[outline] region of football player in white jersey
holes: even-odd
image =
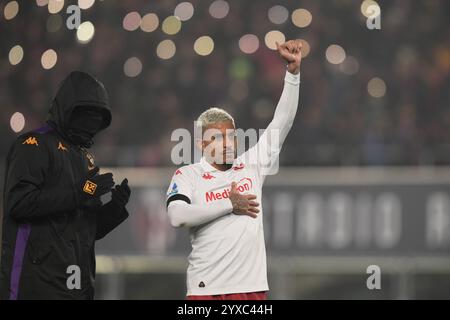
[[[278,55],[286,62],[286,71],[283,90],[272,120],[257,144],[241,155],[237,156],[237,143],[234,119],[225,111],[218,108],[210,108],[200,115],[197,122],[201,126],[202,138],[198,143],[203,152],[200,162],[179,168],[173,176],[167,195],[167,210],[171,224],[175,227],[189,227],[192,248],[187,273],[187,299],[248,299],[252,300],[265,299],[268,289],[265,246],[263,228],[263,211],[260,205],[264,179],[278,158],[281,147],[293,123],[298,106],[300,79],[301,49],[302,45],[300,40],[292,40],[277,46]]]

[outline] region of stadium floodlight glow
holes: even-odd
[[[253,34],[247,34],[243,36],[242,36],[239,41],[239,47],[241,51],[247,54],[251,54],[257,51],[259,47],[259,40],[257,36]]]
[[[217,0],[213,2],[212,2],[209,8],[209,12],[211,16],[217,19],[222,19],[226,17],[228,15],[229,11],[229,5],[227,1],[223,0]]]
[[[312,15],[308,10],[304,9],[296,9],[292,14],[291,18],[294,25],[300,28],[304,28],[307,27],[311,24],[312,20]]]
[[[277,49],[276,45],[277,41],[280,45],[281,44],[285,42],[285,35],[281,32],[277,30],[271,30],[273,31],[269,31],[265,36],[265,42],[266,46],[270,49],[275,50]]]
[[[19,10],[19,5],[17,1],[9,1],[4,8],[4,16],[6,20],[10,20],[12,19],[18,14]]]
[[[279,5],[275,5],[268,10],[268,17],[271,22],[275,24],[282,24],[286,22],[289,17],[289,12],[286,7]]]
[[[95,0],[78,0],[78,5],[81,9],[85,10],[90,8],[91,7],[92,7],[95,2]]]
[[[163,21],[162,26],[162,31],[167,34],[169,35],[173,35],[179,32],[181,28],[181,22],[179,18],[175,16],[169,16]]]
[[[63,9],[64,5],[64,0],[49,0],[48,5],[48,9],[49,13],[54,14],[58,13],[59,12]]]
[[[201,36],[195,41],[194,45],[194,49],[197,54],[202,56],[206,56],[210,54],[211,54],[214,49],[214,42],[212,38],[208,36]]]
[[[128,59],[127,60],[124,64],[124,74],[129,77],[135,77],[139,75],[142,71],[142,63],[140,59],[136,57],[132,57]]]
[[[167,60],[171,58],[175,55],[176,49],[175,43],[171,40],[167,39],[160,42],[157,47],[157,56],[163,60]]]
[[[135,11],[131,12],[130,12],[124,17],[123,22],[123,28],[128,31],[133,31],[139,28],[139,27],[141,23],[141,17],[139,13]]]
[[[386,92],[386,86],[385,81],[380,78],[376,77],[371,79],[368,83],[367,88],[368,92],[372,97],[377,98],[381,98],[385,96]]]
[[[10,126],[12,130],[16,133],[18,133],[23,130],[23,129],[25,126],[25,118],[23,114],[19,112],[16,112],[11,116],[10,121]]]
[[[141,30],[145,32],[152,32],[156,30],[158,28],[159,24],[159,20],[158,16],[154,13],[149,13],[142,17],[142,18],[140,26]]]
[[[326,58],[329,63],[337,65],[345,61],[346,55],[345,51],[341,46],[334,44],[328,47],[326,51]]]
[[[57,53],[52,49],[48,49],[42,54],[41,61],[42,67],[47,70],[52,68],[56,65],[57,61]]]
[[[16,65],[20,63],[22,61],[24,54],[23,48],[20,45],[16,45],[10,49],[9,54],[9,61],[11,65]]]
[[[83,44],[90,42],[93,37],[95,33],[95,28],[93,24],[89,21],[85,21],[78,27],[76,35],[79,42]]]
[[[189,2],[180,2],[176,7],[174,11],[174,16],[178,17],[181,21],[186,21],[192,18],[192,17],[194,13],[194,9],[193,5]]]

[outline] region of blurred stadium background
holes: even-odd
[[[235,0],[193,1],[46,0],[2,1],[0,5],[0,159],[3,163],[9,146],[18,134],[36,128],[43,122],[59,83],[70,71],[77,69],[92,73],[104,82],[109,92],[113,114],[113,125],[99,136],[93,149],[98,164],[113,171],[118,179],[128,176],[133,188],[130,219],[97,246],[98,260],[97,299],[184,299],[186,259],[190,249],[187,231],[173,229],[166,218],[164,198],[174,167],[170,159],[172,131],[178,127],[192,130],[194,118],[212,104],[222,106],[234,115],[240,128],[264,128],[270,120],[282,88],[283,66],[273,50],[275,41],[300,37],[304,43],[300,111],[282,152],[280,173],[268,179],[263,200],[269,267],[270,299],[450,299],[450,2],[446,0],[415,0],[371,1],[366,0],[240,1]],[[366,28],[366,9],[371,3],[381,7],[381,31]],[[382,290],[368,290],[366,268],[372,264],[381,266]],[[66,28],[67,7],[76,3],[81,9],[81,24],[77,31]],[[0,174],[3,182],[4,166]]]

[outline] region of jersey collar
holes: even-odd
[[[232,171],[237,164],[236,158],[234,161],[232,166],[229,170],[225,171],[222,171],[214,167],[207,161],[205,157],[202,157],[200,160],[200,164],[202,168],[205,172],[219,172],[224,173]]]
[[[214,167],[209,163],[208,162],[205,157],[202,157],[200,161],[200,164],[202,168],[205,172],[212,172],[221,171]]]

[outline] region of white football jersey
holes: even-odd
[[[257,219],[242,215],[228,214],[202,225],[190,228],[192,251],[189,257],[189,264],[187,274],[187,295],[208,295],[267,291],[268,287],[266,271],[266,256],[263,227],[263,210],[261,206]],[[192,204],[206,205],[218,202],[227,202],[232,206],[228,198],[232,181],[237,182],[237,190],[244,194],[253,194],[257,196],[257,200],[261,205],[262,186],[263,178],[259,175],[257,166],[244,163],[239,156],[230,170],[224,171],[217,170],[203,158],[199,163],[182,167],[176,171],[169,188],[168,197],[178,194],[186,196]]]

